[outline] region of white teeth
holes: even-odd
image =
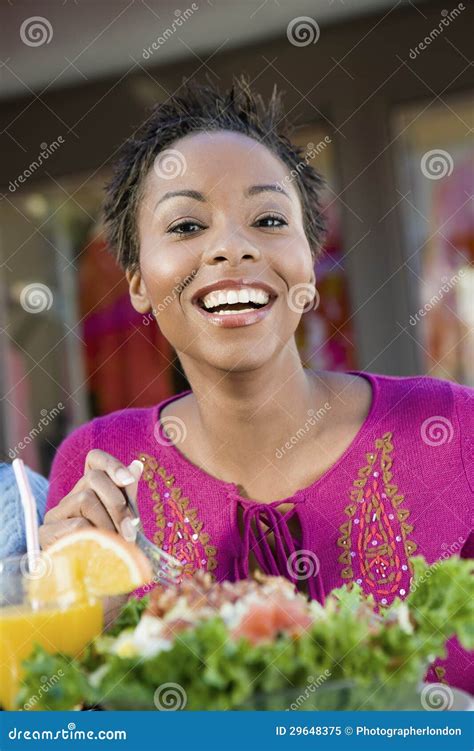
[[[268,302],[269,296],[267,293],[260,289],[257,290],[252,292],[250,299],[253,302],[262,303],[260,304],[265,304]]]
[[[224,290],[214,291],[206,295],[202,300],[204,307],[208,309],[222,305],[232,305],[239,302],[242,303],[253,302],[262,305],[268,304],[269,298],[269,294],[265,291],[258,288],[249,287],[239,290]],[[225,311],[229,313],[234,311]]]
[[[219,294],[216,292],[211,292],[206,298],[207,303],[206,306],[209,307],[215,307],[220,304],[219,298]]]
[[[226,310],[216,311],[216,313],[214,314],[221,315],[233,315],[245,313],[250,312],[255,312],[255,308],[248,308],[250,309],[234,310]]]

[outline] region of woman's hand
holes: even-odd
[[[128,468],[112,455],[95,448],[87,454],[83,476],[77,483],[68,495],[61,500],[58,505],[46,513],[43,524],[39,529],[40,542],[43,549],[62,536],[78,529],[91,526],[123,534],[123,530],[127,529],[127,524],[122,528],[124,520],[133,516],[127,506],[123,488],[133,496],[135,495],[142,468],[139,462],[134,463]]]

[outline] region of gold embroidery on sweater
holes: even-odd
[[[151,491],[151,497],[154,502],[153,509],[155,517],[156,531],[153,537],[153,542],[182,563],[184,576],[192,576],[197,568],[203,568],[210,572],[214,571],[217,567],[217,550],[210,542],[209,535],[203,530],[203,523],[198,519],[197,511],[189,506],[189,499],[183,496],[181,488],[175,485],[175,478],[151,456],[143,453],[138,457],[144,464],[143,477]],[[159,491],[159,477],[167,489],[163,493]]]
[[[345,580],[355,579],[354,566],[358,565],[357,583],[366,585],[371,593],[385,604],[397,594],[403,596],[408,592],[412,569],[410,557],[417,548],[416,543],[408,538],[414,527],[408,523],[409,509],[401,508],[404,498],[393,481],[392,464],[393,434],[389,431],[375,441],[375,450],[366,454],[367,464],[360,468],[349,494],[350,502],[345,508],[345,515],[350,518],[340,525],[337,545],[344,550],[337,560],[342,564],[341,577]],[[403,556],[397,543],[403,543]]]

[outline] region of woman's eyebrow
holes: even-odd
[[[170,191],[164,194],[157,202],[154,210],[163,202],[174,197],[183,196],[195,199],[202,202],[206,202],[206,199],[204,195],[198,191],[189,189],[185,189],[181,190],[175,191]]]
[[[290,197],[286,191],[278,184],[269,184],[255,185],[251,187],[245,191],[245,196],[248,197],[264,192],[268,191],[280,193],[286,196],[291,201]]]
[[[207,200],[201,192],[189,189],[182,189],[184,190],[170,191],[164,194],[156,203],[154,210],[163,202],[172,198],[182,196],[194,199],[201,202],[207,202]],[[280,185],[276,184],[253,185],[244,192],[245,197],[250,197],[257,194],[268,191],[280,193],[286,196],[291,201],[290,197]]]

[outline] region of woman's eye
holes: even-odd
[[[183,235],[191,233],[192,234],[201,229],[203,229],[203,226],[194,221],[188,220],[190,221],[184,221],[176,225],[168,230],[167,232],[176,234]]]
[[[205,228],[204,226],[197,222],[188,220],[178,223],[166,231],[171,234],[183,235],[194,234],[198,231]],[[272,229],[273,228],[278,228],[283,226],[287,226],[287,222],[282,217],[274,215],[267,215],[257,220],[256,225]]]
[[[259,226],[262,226],[270,228],[276,228],[284,226],[287,226],[287,223],[282,217],[274,215],[267,215],[257,220],[256,224]]]

